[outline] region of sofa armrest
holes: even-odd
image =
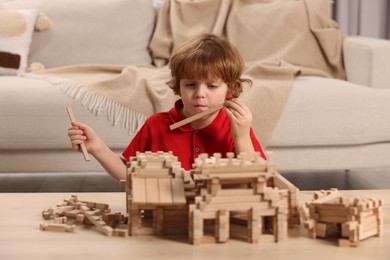
[[[346,36],[343,45],[344,59],[344,63],[348,81],[355,84],[377,88],[390,88],[390,41],[381,39],[372,38],[357,36]]]

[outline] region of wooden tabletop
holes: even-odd
[[[367,196],[384,200],[385,219],[384,224],[384,237],[372,237],[362,241],[359,247],[337,247],[337,240],[312,239],[308,237],[305,229],[300,225],[289,230],[289,239],[278,243],[270,242],[262,242],[255,244],[231,239],[225,244],[208,244],[196,246],[190,244],[184,239],[168,238],[152,236],[128,237],[107,237],[100,233],[93,227],[86,227],[78,226],[76,233],[66,233],[43,231],[39,229],[40,223],[46,223],[41,214],[43,210],[54,206],[76,193],[0,193],[0,260],[25,259],[66,259],[73,260],[84,259],[105,260],[138,259],[245,259],[318,259],[349,259],[353,260],[366,259],[389,259],[390,249],[390,190],[376,190],[358,191],[340,191],[341,193]],[[82,200],[99,202],[109,204],[113,212],[119,212],[126,213],[125,192],[115,193],[78,193],[78,198]],[[300,194],[300,204],[312,199],[312,192],[307,191]]]

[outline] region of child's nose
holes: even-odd
[[[199,84],[196,90],[196,93],[195,94],[197,98],[203,97],[205,96],[205,92],[207,88],[207,85],[205,84]]]

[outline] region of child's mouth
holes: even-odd
[[[207,109],[208,107],[204,105],[196,105],[194,106],[196,110],[202,111]]]

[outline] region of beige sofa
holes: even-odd
[[[318,170],[390,167],[390,73],[390,41],[357,37],[346,37],[344,41],[344,56],[348,81],[317,77],[299,77],[294,80],[292,91],[282,116],[274,132],[266,151],[272,151],[280,171],[297,170]],[[43,80],[15,75],[1,75],[0,82],[0,173],[32,172],[98,172],[103,170],[95,160],[85,163],[82,155],[72,151],[66,133],[69,123],[65,108],[71,104],[77,119],[90,125],[96,130],[112,149],[120,154],[132,138],[127,129],[119,126],[112,126],[105,111],[97,115],[92,114],[81,102],[72,100],[57,87]],[[33,33],[27,65],[37,62],[44,64],[47,68],[75,64],[109,63],[114,64],[151,64],[151,58],[148,51],[148,43],[152,35],[156,17],[156,2],[143,0],[101,0],[97,1],[77,0],[60,1],[40,0],[3,0],[0,4],[0,8],[13,9],[36,8],[45,13],[52,21],[52,27],[48,30]]]

